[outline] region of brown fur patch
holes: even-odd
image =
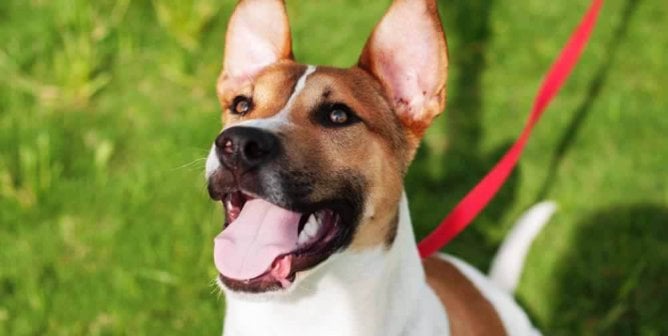
[[[223,110],[223,121],[226,125],[232,123],[239,122],[250,119],[266,118],[278,113],[285,106],[293,91],[298,80],[305,71],[307,67],[290,61],[281,61],[266,68],[259,73],[253,78],[245,78],[242,83],[239,79],[222,76],[218,85],[218,96],[219,102]],[[230,108],[234,98],[241,95],[251,98],[253,102],[253,109],[245,115],[241,116],[233,115],[229,113]]]
[[[319,67],[309,79],[302,96],[295,104],[295,121],[314,132],[300,132],[300,142],[309,143],[320,142],[321,164],[325,173],[345,169],[357,170],[364,176],[368,186],[363,213],[353,241],[350,246],[351,250],[359,250],[385,244],[387,237],[391,235],[393,229],[392,222],[396,214],[402,190],[402,181],[409,159],[405,131],[383,95],[382,88],[370,75],[358,68],[342,69]],[[309,113],[314,106],[323,102],[342,103],[348,106],[362,120],[361,124],[341,129],[325,129],[318,125],[313,125],[303,113]]]
[[[451,334],[457,336],[464,335],[468,336],[481,335],[507,335],[503,325],[496,311],[492,305],[468,279],[452,264],[436,257],[431,257],[423,261],[428,284],[430,285],[446,308],[449,318]]]

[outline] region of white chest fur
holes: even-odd
[[[286,335],[295,336],[308,335],[337,336],[346,335],[353,336],[448,335],[448,325],[446,313],[435,295],[425,282],[422,266],[416,248],[406,200],[404,195],[400,210],[399,228],[396,240],[390,249],[379,248],[358,253],[344,252],[333,256],[304,279],[298,278],[291,291],[287,293],[253,296],[226,293],[227,312],[225,320],[224,335],[229,336]]]

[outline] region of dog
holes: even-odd
[[[503,245],[489,278],[454,256],[441,255],[421,261],[417,249],[402,181],[429,124],[445,109],[448,60],[446,40],[435,0],[395,0],[370,36],[356,65],[346,69],[298,64],[293,57],[287,13],[283,0],[240,0],[230,19],[226,37],[223,69],[216,84],[224,128],[215,139],[205,165],[209,196],[223,204],[225,219],[223,231],[214,239],[214,261],[219,274],[217,281],[227,299],[223,335],[310,335],[392,336],[399,335],[535,335],[539,333],[512,297],[529,245],[554,210],[552,204],[541,204],[529,211]]]

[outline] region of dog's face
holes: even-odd
[[[357,66],[345,69],[297,64],[292,58],[289,27],[283,2],[279,0],[241,0],[229,22],[223,71],[217,84],[219,100],[222,107],[224,129],[216,138],[207,162],[208,186],[212,198],[222,201],[226,215],[225,227],[215,242],[214,258],[223,284],[231,290],[255,293],[288,289],[298,278],[310,275],[307,271],[324,262],[334,253],[391,246],[396,232],[403,177],[423,133],[430,122],[444,108],[447,61],[445,41],[434,0],[397,0],[371,36]]]

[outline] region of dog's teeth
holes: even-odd
[[[316,236],[318,232],[320,227],[320,223],[317,219],[315,215],[311,214],[308,219],[298,238],[298,244],[302,245],[308,242]]]

